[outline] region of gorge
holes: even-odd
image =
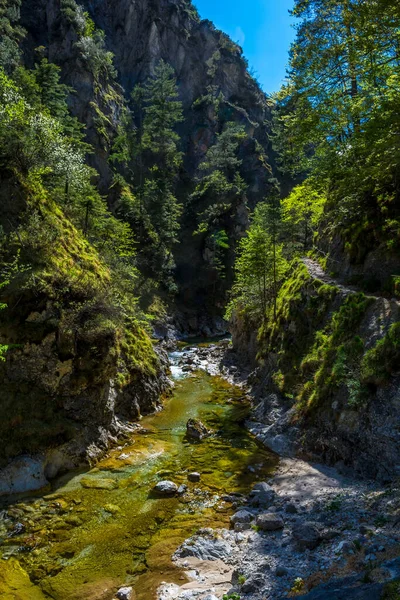
[[[242,48],[200,15],[189,0],[0,0],[0,596],[6,600],[280,600],[287,597],[321,600],[398,600],[400,596],[400,478],[399,139],[400,62],[398,56],[399,7],[395,0],[295,0],[296,39],[290,50],[288,78],[278,93],[268,97],[250,72]]]

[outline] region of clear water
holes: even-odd
[[[138,600],[152,600],[161,581],[182,583],[184,574],[172,564],[171,556],[182,541],[200,528],[228,526],[232,506],[220,498],[227,493],[246,493],[257,480],[265,479],[277,465],[275,456],[259,446],[242,425],[249,408],[242,397],[242,391],[218,377],[212,377],[201,371],[189,376],[183,372],[178,364],[182,355],[178,352],[171,355],[172,373],[176,383],[174,393],[161,412],[143,419],[141,423],[148,433],[134,436],[131,443],[114,451],[90,471],[70,473],[54,482],[52,494],[40,497],[9,500],[5,509],[15,514],[13,526],[20,521],[25,529],[19,534],[10,536],[10,522],[6,520],[0,528],[0,597],[5,600],[111,600],[120,585],[133,585]],[[189,487],[189,494],[182,498],[157,499],[152,493],[153,486],[164,478]],[[197,445],[186,439],[186,423],[189,418],[200,418],[215,434]],[[201,472],[201,483],[188,483],[187,474],[193,471]]]

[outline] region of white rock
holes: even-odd
[[[131,587],[121,587],[116,594],[116,598],[118,598],[118,600],[130,600],[133,596],[133,588]]]

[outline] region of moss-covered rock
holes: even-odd
[[[257,393],[262,394],[274,393],[281,397],[282,407],[291,404],[292,423],[296,423],[304,449],[332,463],[343,463],[354,468],[365,476],[386,479],[395,476],[400,462],[400,452],[397,439],[398,412],[400,404],[399,385],[400,344],[399,331],[400,311],[397,301],[362,294],[339,284],[335,286],[315,278],[302,262],[294,265],[290,276],[281,288],[278,299],[276,321],[271,314],[259,331],[258,346],[259,359],[266,375],[257,377]]]

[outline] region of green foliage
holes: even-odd
[[[86,24],[84,33],[76,45],[80,52],[81,57],[93,75],[95,80],[98,84],[102,80],[108,81],[114,79],[116,75],[116,71],[113,62],[113,54],[105,49],[105,33],[101,30],[94,30]],[[86,34],[90,32],[90,35]]]
[[[246,576],[241,574],[241,575],[238,576],[238,583],[239,585],[243,585],[246,581]]]
[[[122,217],[128,221],[135,233],[140,249],[138,257],[139,268],[144,275],[162,283],[165,289],[170,293],[175,293],[176,287],[173,278],[174,263],[173,248],[177,242],[182,208],[176,197],[175,190],[178,174],[182,160],[182,155],[178,148],[180,139],[175,130],[176,125],[182,120],[182,104],[179,100],[175,76],[172,68],[161,60],[150,77],[143,86],[139,85],[133,90],[134,116],[126,110],[113,146],[112,161],[122,167],[127,174],[121,189],[125,195],[120,199],[118,209]]]
[[[341,508],[343,503],[343,495],[339,494],[326,505],[326,510],[330,511],[331,512],[336,512],[340,511]]]
[[[201,163],[199,168],[204,171],[213,171],[218,170],[222,172],[228,180],[232,180],[241,164],[241,160],[237,156],[237,151],[240,143],[247,138],[243,126],[230,122],[225,125],[223,132],[217,136],[216,142],[208,151],[205,160]]]
[[[177,144],[180,139],[174,128],[178,122],[182,121],[182,104],[179,100],[174,71],[171,66],[161,60],[154,70],[154,76],[148,79],[144,86],[144,101],[146,106],[144,122],[143,141],[144,148],[149,150],[159,157],[160,169],[175,169],[180,166],[181,155],[177,150]]]
[[[364,355],[361,364],[361,376],[364,382],[373,383],[377,385],[381,385],[385,383],[398,371],[398,367],[400,363],[400,323],[393,324],[385,337],[376,343],[377,344]]]
[[[233,594],[226,594],[223,596],[223,600],[241,600],[241,598],[240,594],[236,593],[231,593]]]
[[[22,270],[19,264],[19,251],[12,260],[8,263],[4,262],[0,268],[0,290],[8,285],[13,278]],[[9,345],[0,343],[0,362],[5,361],[5,356],[4,356],[9,348]],[[0,303],[0,311],[1,311],[7,308],[7,305],[1,302]],[[4,242],[5,236],[0,229],[1,236],[0,237],[0,243]]]
[[[0,167],[14,180],[26,208],[19,216],[18,226],[0,236],[0,253],[2,288],[7,295],[17,292],[28,297],[44,294],[60,306],[76,304],[76,311],[70,313],[71,327],[77,327],[85,344],[93,343],[99,357],[107,346],[120,355],[125,384],[129,382],[133,373],[143,369],[154,374],[157,363],[149,338],[139,323],[135,288],[137,283],[136,252],[132,232],[128,224],[116,219],[109,211],[106,203],[92,184],[93,170],[85,165],[85,145],[80,142],[79,135],[71,136],[65,124],[69,120],[66,105],[67,88],[59,84],[58,69],[43,60],[32,73],[19,69],[14,82],[0,70]],[[28,81],[30,91],[38,88],[41,93],[32,106],[17,87],[17,81]],[[21,257],[30,268],[12,268],[14,256]],[[85,326],[79,326],[82,310],[93,316],[85,319]]]
[[[247,236],[241,240],[235,267],[235,281],[232,291],[232,299],[228,307],[226,317],[230,319],[236,310],[248,312],[257,320],[266,318],[270,307],[275,301],[278,290],[288,268],[288,263],[284,257],[283,244],[274,242],[269,223],[270,209],[268,202],[257,206]]]
[[[39,112],[25,101],[15,84],[0,69],[0,165],[18,172],[25,176],[37,176],[48,182],[49,186],[53,187],[55,183],[59,184],[68,182],[71,188],[80,188],[90,175],[90,169],[85,165],[83,152],[64,135],[64,127],[46,112]]]
[[[283,169],[298,173],[309,173],[327,197],[326,209],[328,232],[338,231],[346,240],[348,252],[353,259],[362,260],[366,252],[383,243],[391,250],[397,249],[400,218],[399,201],[398,166],[400,162],[400,150],[397,133],[399,127],[400,71],[397,56],[399,12],[397,0],[359,2],[355,0],[323,2],[316,0],[296,0],[293,13],[298,18],[297,37],[291,51],[289,82],[277,96],[277,109],[275,119],[275,146],[281,154]]]
[[[9,75],[19,65],[21,56],[21,51],[19,45],[25,34],[24,30],[19,25],[21,0],[0,0],[0,68],[4,68]]]
[[[292,584],[291,592],[297,594],[302,592],[304,587],[304,581],[301,577],[297,577],[294,581],[293,586]]]
[[[313,242],[313,238],[322,217],[326,199],[325,195],[318,192],[313,186],[311,180],[307,180],[306,182],[295,187],[289,195],[282,202],[283,222],[287,229],[286,235],[300,250],[304,252],[308,250]]]
[[[382,595],[383,600],[400,600],[400,582],[396,581],[386,584],[384,589],[383,596]]]
[[[246,185],[239,172],[241,161],[237,156],[240,143],[247,137],[243,127],[234,123],[228,122],[222,132],[216,136],[216,142],[209,149],[203,161],[200,165],[195,189],[189,199],[189,203],[196,206],[197,211],[204,205],[204,210],[198,212],[198,226],[194,233],[203,236],[206,260],[214,278],[214,296],[216,291],[216,282],[225,278],[229,245],[229,221],[234,215],[238,204],[245,199]]]

